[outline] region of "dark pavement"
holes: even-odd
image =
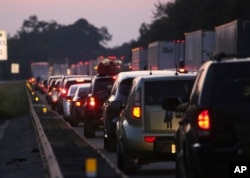
[[[48,177],[47,172],[43,165],[42,158],[39,151],[39,146],[37,141],[36,136],[30,115],[29,115],[9,120],[5,120],[4,122],[0,121],[0,178],[43,178]]]

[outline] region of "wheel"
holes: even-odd
[[[116,138],[114,138],[109,136],[104,138],[104,143],[105,149],[109,152],[115,152],[116,150]]]
[[[132,175],[137,173],[137,167],[136,165],[130,157],[125,148],[123,143],[121,142],[123,141],[119,141],[119,143],[117,145],[117,164],[118,168],[126,174]]]
[[[110,125],[107,122],[106,124],[107,130],[103,131],[105,132],[104,135],[104,148],[109,152],[115,152],[117,147],[117,145],[115,133],[112,133]]]
[[[93,127],[89,125],[85,122],[84,125],[84,136],[87,138],[94,138],[95,136],[95,131],[94,127]]]
[[[77,121],[75,112],[72,112],[72,117],[70,117],[69,122],[70,120],[70,125],[74,127],[74,126],[78,126],[78,119]]]

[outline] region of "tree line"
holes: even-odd
[[[39,20],[36,15],[32,15],[26,20],[24,20],[22,25],[15,35],[8,38],[8,62],[2,62],[0,69],[0,77],[5,78],[11,78],[10,67],[10,63],[19,63],[20,67],[20,71],[19,78],[27,78],[30,74],[30,62],[43,61],[62,63],[67,59],[71,63],[93,59],[100,55],[107,56],[123,56],[126,62],[129,62],[131,57],[131,48],[140,46],[146,48],[150,42],[161,40],[167,40],[184,39],[184,33],[201,29],[212,29],[216,26],[223,24],[236,19],[250,19],[250,12],[248,9],[250,6],[250,0],[176,0],[171,2],[159,2],[155,4],[155,9],[153,13],[153,20],[151,24],[142,23],[139,29],[139,38],[132,41],[126,42],[120,46],[113,48],[108,48],[104,46],[112,39],[112,35],[108,31],[107,27],[97,28],[85,19],[80,19],[69,25],[62,25],[54,21],[47,22]]]

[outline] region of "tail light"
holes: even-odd
[[[94,97],[90,97],[89,99],[89,103],[88,104],[93,107],[96,105],[96,102]]]
[[[155,136],[144,136],[144,141],[150,143],[154,143],[154,142],[156,138]]]
[[[61,87],[60,91],[63,96],[65,96],[67,93],[66,89],[62,88]]]
[[[80,107],[82,105],[81,101],[76,101],[75,104],[75,106]]]
[[[132,109],[132,113],[131,113],[134,118],[136,119],[140,119],[141,117],[141,91],[139,88],[135,93],[135,98],[133,102]]]
[[[71,102],[73,100],[71,98],[67,98],[66,100],[67,102]]]
[[[200,135],[207,136],[209,135],[209,132],[211,127],[210,118],[208,110],[204,110],[200,112],[197,119],[197,124],[200,131]]]

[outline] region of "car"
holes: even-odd
[[[82,106],[87,96],[90,91],[91,83],[87,83],[83,84],[76,84],[77,86],[77,88],[73,97],[70,96],[65,98],[71,100],[69,108],[70,112],[69,123],[70,121],[71,126],[77,126],[80,121],[81,123],[83,116],[83,111]]]
[[[49,95],[51,99],[50,98],[51,102],[51,108],[54,110],[56,110],[58,103],[58,94],[60,91],[60,83],[62,82],[62,78],[58,79],[55,79],[55,80],[52,85],[52,88]]]
[[[116,151],[116,135],[115,131],[116,127],[116,122],[113,120],[117,117],[118,117],[121,111],[121,108],[117,109],[113,109],[112,105],[117,101],[121,101],[123,106],[124,105],[125,105],[130,89],[131,88],[133,79],[138,76],[159,75],[173,73],[173,71],[163,70],[157,70],[153,71],[147,70],[143,70],[139,71],[132,71],[120,72],[117,76],[114,83],[109,97],[104,103],[102,109],[102,116],[104,128],[104,147],[107,151],[112,152]]]
[[[69,86],[66,87],[65,83],[67,83],[67,80],[71,78],[84,78],[88,79],[83,83],[90,83],[91,81],[91,76],[85,75],[63,75],[61,78],[59,85],[58,83],[59,91],[57,94],[58,95],[57,97],[58,99],[56,108],[57,108],[58,113],[63,115],[64,114],[63,111],[63,99],[65,96],[67,90]],[[80,81],[79,83],[81,83]]]
[[[91,77],[78,77],[74,78],[70,77],[71,78],[66,78],[62,84],[62,88],[61,86],[60,91],[58,94],[58,103],[57,107],[59,111],[60,114],[61,112],[65,121],[69,121],[70,112],[69,111],[69,107],[70,101],[69,101],[65,98],[68,96],[73,96],[76,90],[76,87],[72,87],[70,90],[70,86],[76,84],[91,83],[92,80]]]
[[[250,58],[246,59],[219,59],[207,61],[199,68],[193,88],[188,101],[179,103],[169,100],[170,105],[179,105],[174,109],[179,112],[183,112],[183,116],[179,120],[179,125],[175,135],[176,149],[176,177],[190,177],[194,178],[203,177],[230,177],[230,171],[233,165],[237,165],[246,161],[250,162],[250,142],[249,138],[250,132],[250,121],[249,117],[250,99]],[[166,108],[170,110],[172,108]]]
[[[95,137],[95,131],[98,130],[103,130],[102,111],[102,107],[109,94],[108,94],[113,85],[115,78],[116,75],[100,75],[98,74],[93,78],[90,91],[83,105],[83,109],[84,115],[83,114],[84,132],[84,136],[88,138]]]
[[[47,82],[47,86],[45,90],[46,91],[45,94],[45,98],[48,104],[51,104],[51,96],[50,98],[51,94],[52,84],[53,82],[54,84],[55,80],[60,79],[64,76],[62,75],[52,75],[48,77]]]
[[[175,144],[174,140],[175,132],[178,126],[178,121],[176,117],[174,117],[172,112],[165,110],[165,98],[172,97],[177,97],[183,101],[187,100],[195,80],[196,72],[180,73],[171,70],[168,74],[160,75],[139,76],[134,79],[128,96],[127,101],[120,114],[116,119],[117,158],[117,165],[120,170],[127,174],[135,174],[141,166],[146,164],[163,161],[175,161]],[[118,109],[122,107],[122,101],[115,101],[112,106],[114,109]]]

